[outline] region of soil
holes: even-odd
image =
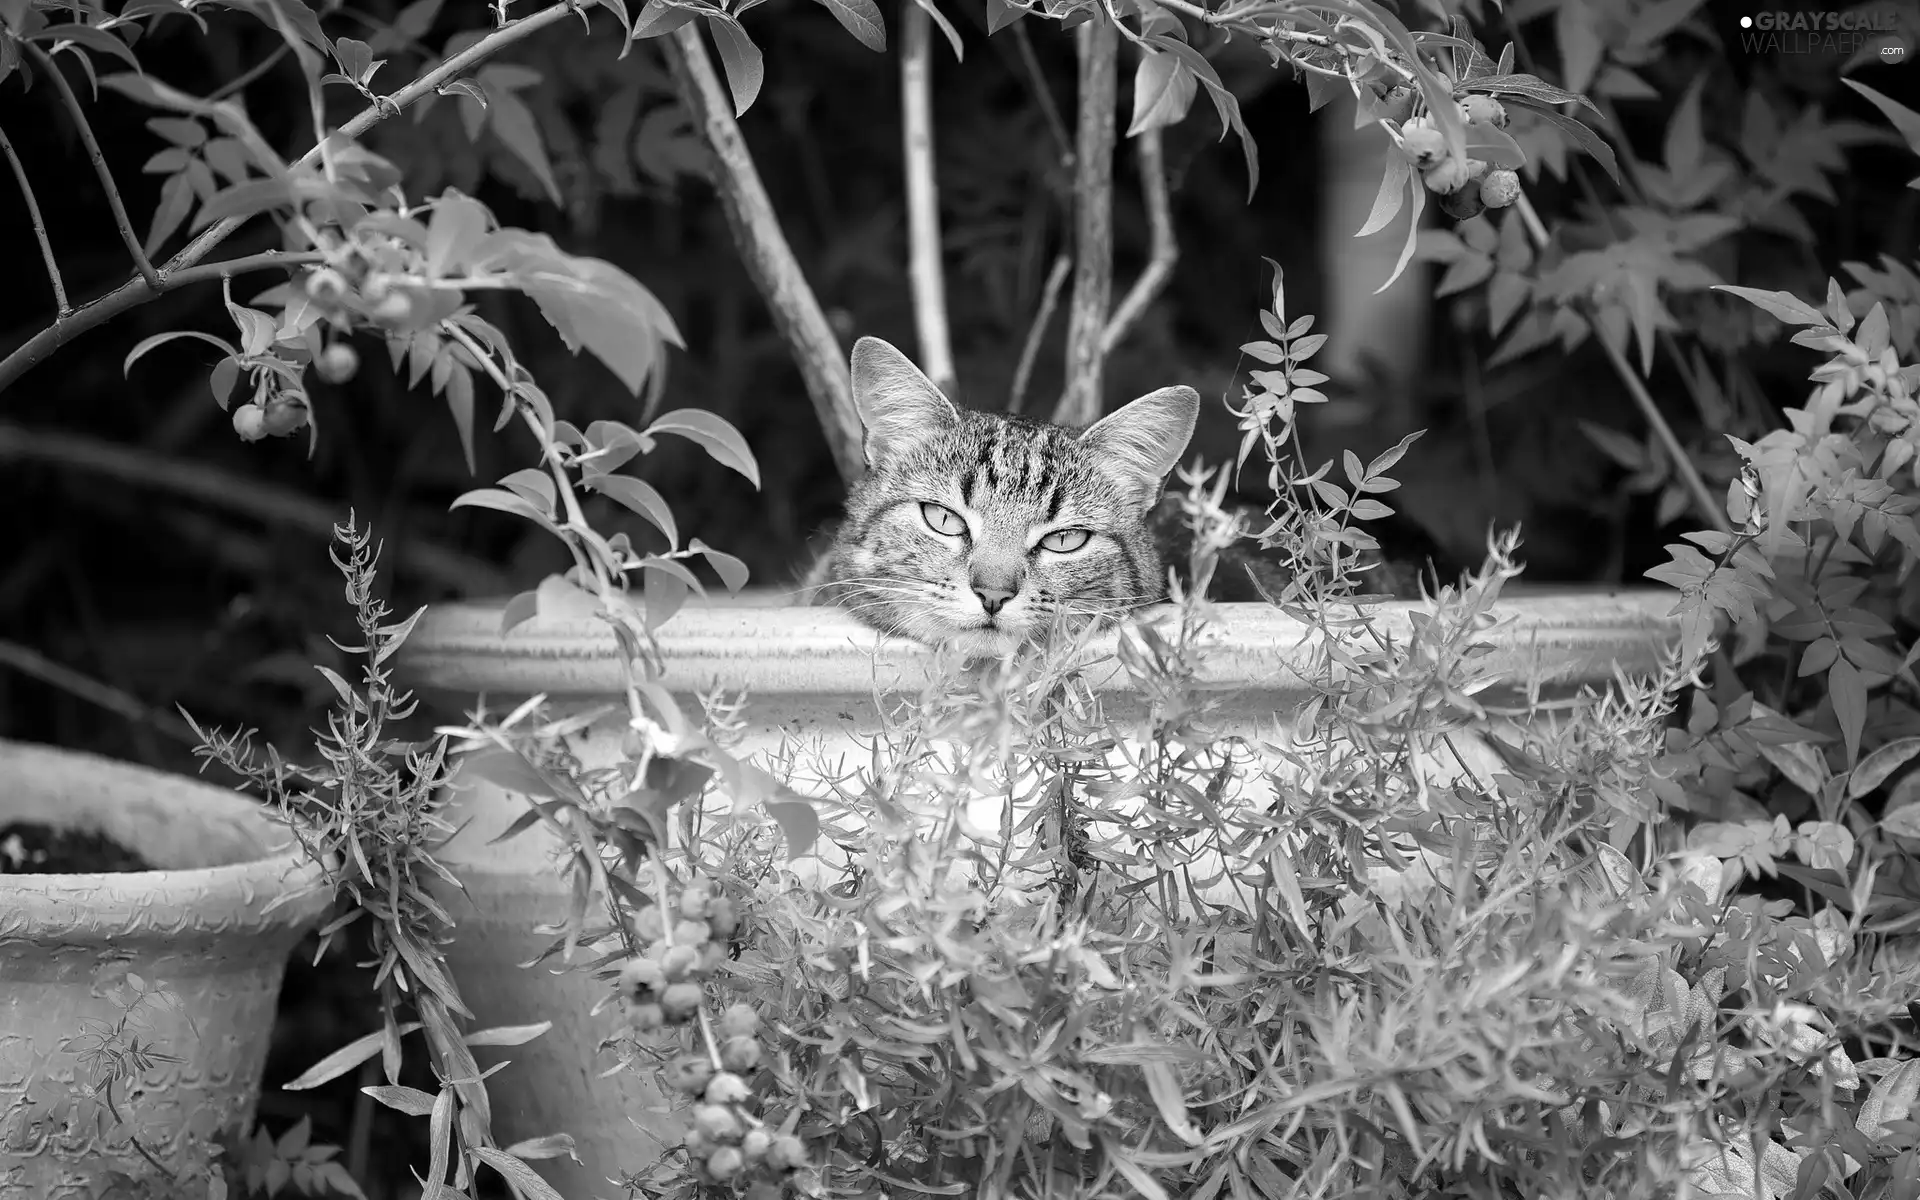
[[[135,872],[153,870],[153,865],[131,850],[95,831],[58,829],[32,822],[13,822],[0,826],[0,874],[62,874]]]

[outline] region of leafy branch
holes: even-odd
[[[26,171],[5,131],[0,128],[0,154],[4,154],[19,186],[27,209],[35,238],[40,250],[55,299],[58,318],[65,319],[71,311],[63,280],[36,195]]]

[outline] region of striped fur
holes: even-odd
[[[810,578],[821,601],[841,604],[874,629],[931,644],[952,644],[973,655],[1005,655],[1063,618],[1116,615],[1166,594],[1161,560],[1145,521],[1192,435],[1199,409],[1199,395],[1187,387],[1162,388],[1119,409],[1083,432],[1009,416],[959,409],[889,343],[863,337],[852,353],[853,392],[864,424],[868,473],[849,495],[846,520]]]

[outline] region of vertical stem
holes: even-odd
[[[55,298],[58,318],[63,319],[72,311],[37,199],[25,170],[4,130],[0,130],[0,149],[10,165],[18,183],[27,208],[36,240],[40,248]]]
[[[1102,342],[1109,317],[1111,290],[1111,239],[1112,161],[1116,134],[1117,34],[1111,19],[1097,14],[1075,30],[1079,65],[1075,178],[1074,287],[1068,316],[1067,385],[1053,416],[1057,423],[1086,426],[1100,416],[1104,394]]]
[[[1056,258],[1045,282],[1039,306],[1021,353],[1011,385],[1008,406],[1008,413],[1017,414],[1021,411],[1025,394],[1039,350],[1051,321],[1072,264],[1071,255],[1063,253]]]
[[[82,106],[58,66],[49,55],[32,42],[20,41],[21,45],[49,79],[61,97],[74,122],[94,170],[103,187],[120,235],[134,261],[140,275],[150,288],[157,288],[162,281],[132,229],[124,203]]]
[[[731,96],[716,73],[694,21],[661,40],[671,70],[683,98],[716,158],[715,186],[746,267],[770,309],[775,323],[791,348],[842,479],[850,485],[864,474],[862,426],[852,398],[849,361],[793,254],[734,116]]]
[[[909,251],[909,271],[921,368],[935,386],[951,396],[956,381],[944,282],[941,235],[934,155],[931,76],[931,17],[918,4],[907,4],[902,15],[901,53],[902,115]]]
[[[1120,341],[1166,287],[1178,259],[1178,247],[1171,216],[1169,189],[1165,169],[1161,126],[1153,126],[1141,131],[1133,140],[1137,157],[1143,200],[1149,222],[1151,245],[1149,262],[1113,313],[1102,334],[1101,351],[1103,357],[1111,355]]]

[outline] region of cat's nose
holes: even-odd
[[[994,615],[1017,593],[1013,591],[988,587],[976,586],[971,589],[979,601],[985,613],[990,616]]]

